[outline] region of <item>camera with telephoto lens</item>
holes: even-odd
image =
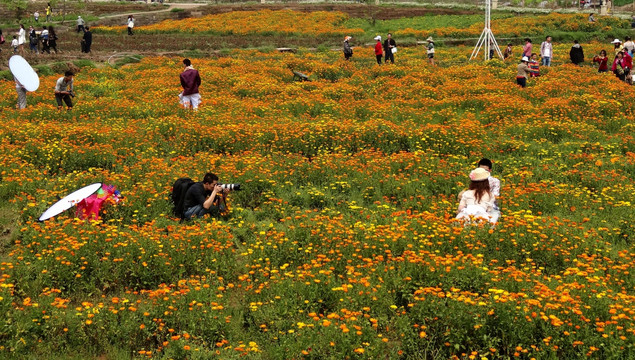
[[[68,91],[69,95],[73,98],[75,97],[74,91],[70,90],[72,91]]]
[[[231,191],[237,191],[241,190],[241,184],[218,184],[219,187],[220,185],[223,189],[227,189]]]

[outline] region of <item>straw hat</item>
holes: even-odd
[[[432,37],[431,36],[427,38],[426,41],[429,42],[434,42]]]
[[[488,179],[490,175],[490,173],[486,170],[482,168],[477,168],[470,172],[469,176],[472,181],[483,181]]]
[[[618,39],[615,39],[610,43],[615,44],[620,43],[622,42]]]

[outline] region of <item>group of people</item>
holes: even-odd
[[[459,205],[457,211],[456,219],[468,223],[474,221],[485,220],[494,225],[498,222],[500,215],[500,208],[497,200],[500,196],[501,181],[491,175],[493,165],[491,160],[484,158],[478,162],[477,168],[471,171],[469,175],[470,181],[468,189],[461,191],[458,196]],[[201,182],[190,184],[183,198],[182,206],[178,205],[176,215],[185,220],[203,216],[207,214],[218,215],[227,209],[226,198],[230,190],[227,186],[218,185],[219,177],[212,173],[206,173]],[[179,187],[175,184],[174,188]]]
[[[37,30],[31,25],[27,31],[23,24],[19,24],[19,30],[13,36],[10,44],[12,49],[13,54],[18,54],[23,55],[26,53],[25,46],[27,42],[27,33],[30,52],[35,54],[46,53],[51,54],[52,49],[56,54],[59,52],[57,46],[58,36],[52,24],[48,26],[44,25],[41,30]],[[81,41],[81,51],[89,54],[92,43],[92,34],[88,26],[81,25],[81,30],[83,34]],[[1,28],[0,30],[0,36],[4,39]],[[4,43],[0,40],[0,44]],[[3,50],[0,47],[0,52]]]
[[[71,71],[66,71],[63,77],[60,77],[56,82],[54,94],[59,111],[63,108],[63,103],[67,105],[67,110],[71,110],[73,106],[72,99],[75,96],[74,91],[74,79],[73,81],[74,73]],[[19,110],[25,109],[27,105],[27,89],[16,79],[14,79],[16,87],[16,91],[18,96],[16,107]]]
[[[635,51],[635,44],[630,37],[626,37],[626,41],[623,43],[618,39],[613,40],[611,43],[614,47],[613,51],[615,56],[612,60],[608,57],[606,50],[601,50],[599,54],[593,57],[593,64],[598,63],[598,73],[609,72],[609,61],[612,62],[611,70],[617,78],[630,84],[633,84],[632,71],[632,58]],[[539,69],[538,54],[532,52],[532,44],[530,39],[526,38],[521,57],[519,65],[518,63],[516,81],[519,86],[525,87],[528,78],[539,76],[540,72]],[[540,48],[540,56],[542,60],[542,66],[551,66],[551,60],[553,56],[552,36],[547,36]],[[584,63],[584,52],[581,44],[575,39],[570,51],[569,56],[571,63],[580,66]],[[512,44],[508,44],[504,52],[504,57],[508,58],[512,56]]]
[[[374,38],[376,42],[374,49],[374,54],[375,54],[377,63],[381,65],[383,58],[384,62],[394,64],[395,60],[395,53],[397,53],[397,46],[395,41],[392,37],[392,33],[388,33],[386,38],[382,43],[382,37],[379,35]],[[435,45],[431,36],[425,41],[427,42],[426,51],[429,61],[433,66],[434,64]],[[349,60],[353,55],[353,51],[350,42],[352,37],[347,35],[344,39],[343,50],[345,60]]]

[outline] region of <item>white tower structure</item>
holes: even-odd
[[[491,0],[485,0],[485,22],[484,29],[480,36],[478,41],[471,55],[470,60],[475,59],[478,55],[478,54],[482,47],[484,51],[484,59],[488,61],[491,57],[490,55],[491,51],[495,51],[498,56],[503,60],[503,56],[494,36],[491,30]]]

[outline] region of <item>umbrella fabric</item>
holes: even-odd
[[[76,217],[81,219],[98,220],[99,218],[99,213],[104,205],[109,199],[117,203],[120,199],[120,192],[112,185],[106,185],[104,184],[96,193],[84,199],[77,204]]]

